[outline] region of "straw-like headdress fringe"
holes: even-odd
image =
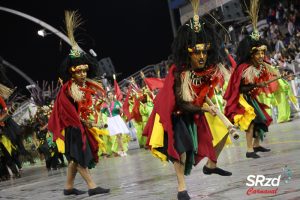
[[[72,47],[72,49],[78,49],[78,45],[75,39],[75,38],[74,34],[76,30],[82,23],[82,21],[79,14],[78,15],[77,11],[65,11],[65,20],[67,35],[71,43]]]
[[[251,0],[250,3],[250,10],[249,8],[247,12],[249,13],[250,18],[252,22],[253,28],[253,30],[257,30],[258,17],[259,9],[259,0]]]
[[[190,0],[190,2],[192,6],[194,14],[194,15],[198,15],[199,13],[199,6],[200,0]]]
[[[15,90],[10,89],[12,88],[7,87],[4,85],[0,83],[0,95],[4,100],[5,98],[5,100],[9,98],[9,97],[13,92]]]

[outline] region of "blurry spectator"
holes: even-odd
[[[288,31],[291,37],[292,35],[293,37],[295,30],[294,22],[290,19],[289,18],[288,25]]]
[[[276,13],[275,9],[271,8],[269,8],[267,19],[267,23],[270,24],[276,20],[275,15],[276,17]]]
[[[282,40],[283,39],[282,36],[279,36],[277,41],[275,45],[275,49],[276,53],[282,52],[285,48],[285,47]]]

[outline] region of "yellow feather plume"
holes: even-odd
[[[253,28],[253,30],[257,30],[258,17],[259,9],[259,0],[251,0],[250,3],[250,9],[248,9],[248,12],[252,22]]]
[[[78,49],[78,45],[75,39],[75,38],[74,34],[77,28],[82,24],[82,20],[81,20],[80,16],[77,11],[65,11],[65,22],[67,34],[68,38],[69,38],[72,45],[72,49]]]
[[[199,6],[200,0],[190,0],[190,2],[192,6],[194,14],[194,15],[198,15],[199,10]]]

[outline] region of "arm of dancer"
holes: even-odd
[[[216,114],[216,106],[212,106],[206,105],[202,107],[197,106],[193,104],[190,102],[184,101],[181,94],[182,94],[181,89],[180,80],[178,75],[175,75],[175,94],[176,104],[179,110],[179,112],[188,113],[194,113],[192,114],[207,112],[211,113],[214,117]]]

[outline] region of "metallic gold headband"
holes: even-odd
[[[200,44],[196,44],[195,47],[191,48],[188,48],[188,52],[192,53],[196,51],[201,51],[210,49],[210,43],[204,44],[206,43],[202,43]]]
[[[82,70],[87,70],[89,68],[87,64],[83,64],[85,65],[81,65],[75,66],[70,68],[70,70],[72,73],[75,72]]]
[[[262,45],[258,47],[252,47],[251,52],[251,54],[254,50],[259,51],[266,51],[267,50],[267,46],[266,45]]]

